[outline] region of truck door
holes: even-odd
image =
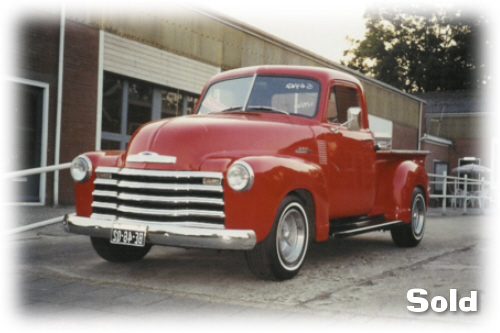
[[[358,110],[365,108],[362,112],[366,112],[366,105],[362,99],[362,90],[354,84],[347,82],[337,82],[330,87],[327,117],[324,125],[326,129],[326,136],[327,164],[330,218],[364,215],[371,211],[374,202],[375,190],[375,161],[374,138],[368,127],[367,118],[360,113],[353,121],[348,121],[348,110]]]

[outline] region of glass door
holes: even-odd
[[[12,159],[12,168],[15,170],[23,170],[40,167],[42,163],[43,118],[44,110],[43,104],[44,100],[44,88],[18,83],[12,83],[14,101],[13,106],[15,114],[14,143],[14,150],[15,154]],[[33,203],[41,201],[40,193],[41,185],[41,174],[33,175],[11,179],[14,190],[12,201]]]

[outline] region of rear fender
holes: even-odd
[[[251,229],[256,232],[257,242],[265,239],[270,231],[277,213],[278,208],[283,199],[289,194],[294,192],[305,200],[310,212],[313,216],[310,222],[314,228],[316,240],[320,241],[328,239],[328,219],[325,207],[328,207],[325,177],[321,168],[317,165],[303,160],[281,157],[258,156],[239,159],[251,165],[255,175],[253,187],[246,192],[237,192],[233,190],[224,181],[224,190],[226,221],[226,227],[233,229]]]
[[[401,220],[406,223],[409,223],[411,219],[411,202],[414,189],[418,187],[422,189],[426,199],[427,205],[429,201],[428,190],[428,179],[427,174],[423,166],[412,161],[407,160],[396,163],[389,163],[385,165],[380,173],[379,182],[377,192],[376,202],[371,215],[385,214],[388,221],[397,220]]]

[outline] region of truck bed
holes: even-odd
[[[407,150],[381,150],[376,152],[376,156],[377,160],[388,160],[386,161],[395,160],[402,160],[400,159],[408,160],[412,160],[420,164],[425,163],[425,157],[431,152],[427,151]]]

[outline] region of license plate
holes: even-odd
[[[143,226],[136,225],[114,224],[112,229],[110,242],[113,244],[126,245],[142,247],[145,246],[146,240],[147,227]]]

